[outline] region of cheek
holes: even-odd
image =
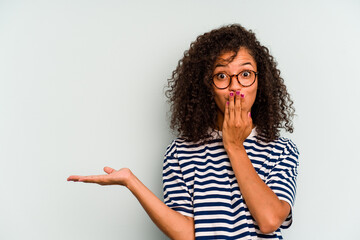
[[[248,96],[246,97],[245,98],[245,109],[249,111],[250,111],[251,108],[255,101],[257,90],[257,88],[250,88],[252,89],[247,89],[246,93],[245,91],[245,96]]]
[[[225,110],[225,97],[223,93],[220,93],[215,91],[214,99],[217,106],[221,111],[222,112],[226,111]]]

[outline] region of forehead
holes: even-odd
[[[240,48],[238,52],[236,53],[231,51],[220,54],[218,58],[216,59],[215,63],[215,67],[220,66],[225,66],[231,63],[236,63],[240,64],[246,62],[250,62],[255,68],[256,64],[256,63],[254,59],[250,53],[246,48]]]

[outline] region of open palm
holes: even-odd
[[[80,182],[91,183],[95,183],[101,185],[126,185],[129,178],[129,176],[133,173],[127,168],[123,168],[119,170],[116,170],[112,168],[108,167],[104,167],[104,171],[108,174],[98,175],[93,175],[85,176],[73,175],[67,178],[68,181]]]

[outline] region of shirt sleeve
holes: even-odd
[[[187,186],[184,179],[179,163],[176,147],[176,143],[174,140],[168,147],[165,154],[163,166],[163,185],[164,203],[171,208],[176,211],[186,216],[193,217],[193,208],[192,199]]]
[[[296,190],[296,181],[298,173],[298,167],[299,163],[298,161],[299,153],[296,146],[291,140],[287,140],[286,146],[280,156],[278,161],[275,166],[271,171],[268,178],[265,182],[272,190],[278,197],[281,200],[288,202],[291,208],[289,215],[280,227],[284,229],[289,228],[292,223],[292,211],[295,198]]]

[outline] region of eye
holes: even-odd
[[[243,71],[242,71],[240,75],[242,78],[250,78],[252,76],[252,72],[247,70]]]
[[[218,80],[226,80],[227,79],[227,75],[224,73],[218,73],[216,76]]]

